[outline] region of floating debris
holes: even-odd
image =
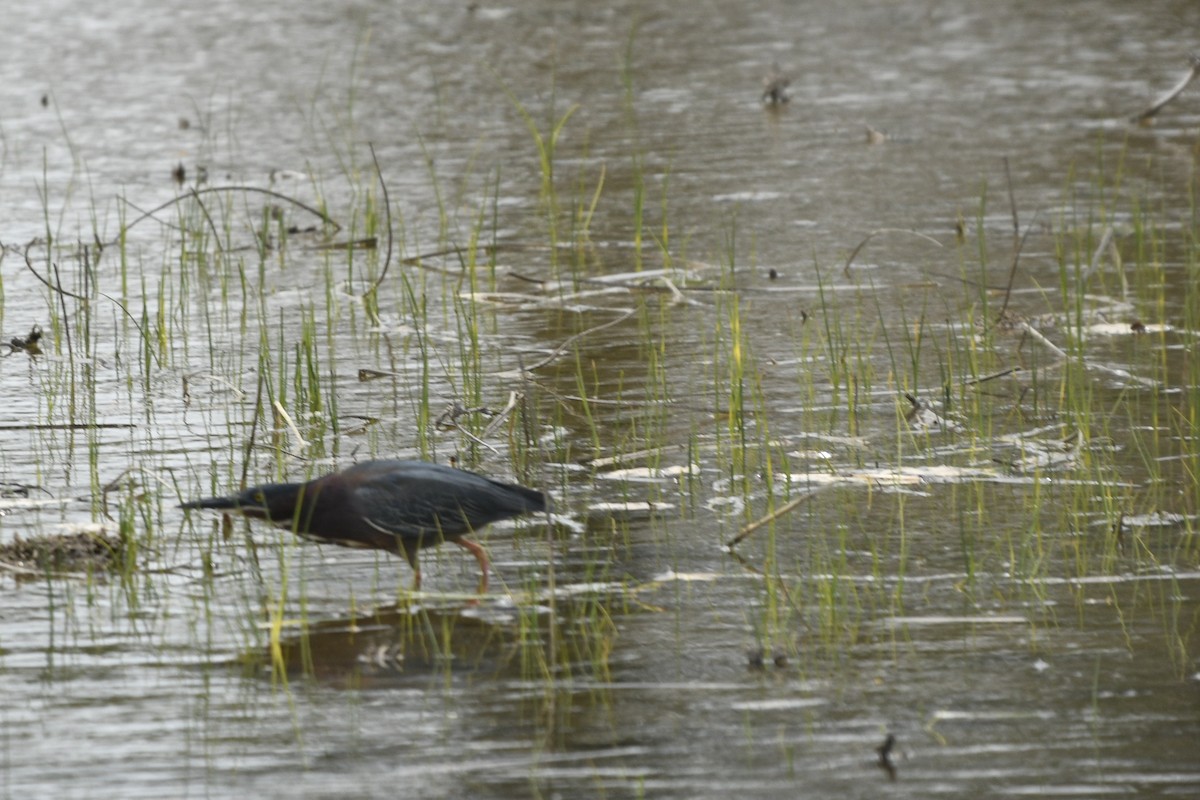
[[[746,651],[748,667],[754,670],[765,670],[769,663],[778,669],[785,669],[788,665],[788,658],[786,653],[780,649],[773,650],[768,659],[765,649],[762,647],[755,647]]]
[[[636,467],[619,469],[598,473],[596,477],[600,479],[625,481],[630,482],[656,482],[691,474],[694,469],[689,465],[674,465],[665,467]]]
[[[787,90],[790,85],[790,78],[780,72],[778,65],[773,65],[771,71],[763,80],[764,89],[761,100],[773,108],[789,102],[790,96]]]
[[[911,406],[905,413],[905,419],[913,430],[922,432],[951,431],[959,431],[964,429],[962,425],[935,412],[928,402],[905,391],[904,396]]]
[[[1117,336],[1151,334],[1180,333],[1187,335],[1187,331],[1176,331],[1171,325],[1156,323],[1147,323],[1139,319],[1135,319],[1131,322],[1101,322],[1088,325],[1083,329],[1088,334],[1100,336]]]
[[[393,372],[388,372],[365,368],[359,368],[356,379],[360,382],[367,382],[384,378],[393,377],[398,375]]]
[[[987,624],[992,625],[1028,625],[1031,621],[1026,617],[1017,615],[981,614],[976,616],[966,615],[950,615],[931,614],[920,616],[895,616],[884,619],[880,622],[886,630],[899,630],[907,627],[920,626],[937,626],[970,627]]]
[[[6,345],[9,349],[5,356],[10,355],[17,351],[22,351],[31,356],[37,356],[43,354],[38,343],[42,337],[43,333],[38,325],[34,324],[27,336],[23,337],[13,337]]]
[[[868,124],[866,127],[866,143],[869,145],[879,145],[885,143],[889,138],[886,131],[874,128]]]
[[[677,582],[690,583],[695,582],[706,583],[721,580],[723,576],[716,572],[679,572],[672,569],[667,570],[652,577],[647,585],[660,584],[670,582]]]
[[[1167,527],[1175,527],[1184,525],[1188,521],[1189,517],[1175,512],[1156,511],[1144,514],[1131,515],[1123,517],[1122,522],[1125,527],[1136,528]]]
[[[736,495],[710,497],[705,503],[706,508],[715,513],[721,514],[732,517],[741,515],[745,507],[745,499]]]
[[[28,498],[30,487],[24,484],[4,481],[0,481],[0,499],[6,499],[19,498],[21,499]]]
[[[1082,431],[1076,431],[1061,441],[1048,441],[1025,437],[1014,442],[1018,454],[1012,459],[997,457],[992,460],[1003,465],[1016,472],[1023,473],[1038,471],[1047,471],[1069,470],[1078,466],[1080,454],[1083,449],[1084,441]]]
[[[617,502],[602,502],[590,504],[587,509],[589,513],[627,520],[651,518],[665,512],[673,510],[675,505],[668,503],[645,500],[643,501]]]

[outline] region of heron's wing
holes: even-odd
[[[464,534],[498,520],[544,508],[544,499],[540,492],[497,482],[470,472],[416,462],[400,462],[403,466],[381,469],[354,488],[354,502],[360,513],[373,527],[401,537],[454,536]]]

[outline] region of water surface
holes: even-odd
[[[138,568],[126,577],[0,573],[0,794],[11,797],[358,796],[607,797],[1128,795],[1188,797],[1200,792],[1195,454],[1177,434],[1192,384],[1195,320],[1185,311],[1200,90],[1193,85],[1148,128],[1127,121],[1184,73],[1200,12],[1191,2],[1091,3],[1086,12],[1044,3],[712,3],[215,5],[193,8],[134,2],[103,11],[71,1],[8,9],[9,44],[0,71],[4,339],[44,329],[43,356],[15,352],[1,363],[3,481],[32,488],[4,498],[0,542],[97,526],[139,541]],[[428,597],[407,597],[408,567],[390,557],[294,542],[288,535],[180,513],[178,501],[238,486],[264,370],[272,386],[249,463],[250,480],[306,476],[373,455],[459,455],[489,473],[542,481],[559,499],[565,515],[550,544],[544,525],[499,526],[486,536],[500,588],[469,606],[473,561],[448,547],[425,558]],[[382,271],[383,249],[326,249],[314,214],[269,196],[236,190],[169,207],[115,241],[126,223],[195,187],[254,186],[321,208],[345,226],[329,239],[343,243],[381,233],[370,142],[390,196],[395,253],[372,320],[355,294]],[[543,448],[523,466],[510,459],[521,431],[501,427],[483,447],[421,419],[423,386],[435,418],[451,400],[502,408],[513,391],[527,394]],[[994,384],[959,434],[909,434],[901,391],[937,401],[944,381],[959,386],[979,359],[1023,372]],[[1019,337],[976,346],[970,319],[992,318],[1013,261],[1012,196],[1023,242],[1010,308],[1095,366],[1070,384],[1047,347]],[[1092,251],[1110,226],[1136,288],[1124,294],[1110,260],[1077,317],[1064,319],[1060,263]],[[544,133],[571,110],[558,141],[553,228],[533,137],[514,99]],[[1080,419],[1064,396],[1082,385],[1097,418],[1071,464],[1047,456]],[[745,524],[810,488],[815,496],[738,547],[748,569],[721,548]],[[404,265],[398,259],[471,245],[485,243],[473,292],[457,254]],[[792,78],[788,105],[764,108],[761,81],[775,65]],[[650,287],[573,282],[665,269]],[[1144,458],[1134,431],[1161,430],[1161,452]],[[1116,557],[1102,557],[1119,513],[1129,517]],[[894,781],[875,751],[893,733]],[[577,333],[616,320],[535,369]],[[576,225],[603,181],[586,238]],[[1159,328],[1142,338],[1124,330],[1136,320]],[[284,248],[257,250],[263,226]],[[743,406],[730,368],[745,365]],[[55,294],[33,273],[87,299]],[[912,367],[915,330],[928,344]]]

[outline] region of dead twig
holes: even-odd
[[[843,269],[844,275],[848,277],[851,265],[858,254],[873,238],[879,235],[887,233],[903,233],[919,237],[941,248],[942,244],[932,237],[912,230],[891,228],[882,228],[870,232],[855,248],[847,259]]]
[[[517,406],[519,401],[523,399],[523,395],[515,391],[510,391],[509,400],[505,407],[498,412],[495,412],[492,419],[484,430],[482,436],[486,438],[492,434],[497,427],[514,411]]]
[[[66,296],[82,302],[87,302],[87,298],[73,293],[62,288],[61,283],[57,285],[41,275],[34,267],[29,256],[29,251],[33,244],[31,241],[26,247],[24,251],[24,257],[27,268],[36,278],[48,288],[61,296]]]
[[[554,361],[570,348],[573,343],[587,336],[618,324],[630,318],[637,312],[638,308],[634,308],[614,319],[571,336],[565,340],[551,353],[541,360],[529,366],[523,368],[523,372],[527,373],[532,372]]]
[[[1002,370],[999,372],[973,379],[967,380],[962,382],[961,386],[971,386],[980,384],[1003,377],[1022,371],[1021,367],[1017,366]]]
[[[387,245],[384,263],[380,274],[369,290],[364,293],[364,298],[374,295],[385,279],[390,267],[393,251],[394,240],[390,208],[390,201],[388,191],[376,153],[372,143],[368,143],[381,189],[384,211],[385,223],[387,234]],[[372,321],[378,324],[378,318]]]
[[[1091,361],[1079,356],[1079,362],[1086,369],[1101,372],[1120,379],[1148,388],[1158,388],[1159,384],[1152,380],[1139,377],[1126,370]],[[1070,359],[1070,355],[1056,345],[1027,321],[1023,321],[1019,324],[1019,328],[1040,344],[1049,350],[1061,360],[1066,361]]]
[[[259,187],[247,186],[227,186],[223,187],[211,187],[200,189],[192,189],[187,193],[176,197],[151,210],[145,212],[122,228],[121,236],[144,220],[155,217],[158,213],[189,198],[195,199],[204,194],[223,192],[259,193],[272,197],[300,208],[317,217],[324,223],[333,227],[335,233],[341,230],[340,224],[323,212],[296,199],[272,190]],[[114,245],[119,241],[119,237],[105,245]]]
[[[1012,264],[1010,268],[1010,272],[1006,286],[1004,288],[1004,300],[997,315],[997,320],[1002,319],[1006,312],[1011,296],[1016,274],[1018,269],[1021,252],[1023,251],[1024,245],[1034,226],[1030,225],[1015,246]]]
[[[1012,219],[1013,228],[1014,246],[1017,241],[1020,234],[1019,218],[1011,176],[1009,161],[1006,155],[1002,160],[1005,172],[1007,192],[1010,203],[1010,211]]]
[[[1093,257],[1087,269],[1083,274],[1081,280],[1082,285],[1086,285],[1097,271],[1104,254],[1108,253],[1121,283],[1123,295],[1127,296],[1128,288],[1120,252],[1114,241],[1114,233],[1111,226],[1106,226],[1102,234],[1101,239],[1094,252]]]
[[[739,533],[725,545],[726,550],[732,553],[733,548],[763,526],[790,512],[815,495],[815,492],[810,492],[790,501],[773,512],[743,527]]]
[[[493,413],[485,406],[470,408],[466,407],[456,400],[451,402],[439,417],[433,423],[435,429],[440,431],[447,430],[456,430],[477,444],[497,454],[497,450],[480,437],[473,434],[461,426],[458,421],[460,417],[472,414],[478,414],[490,415]]]
[[[1131,118],[1132,123],[1145,124],[1168,104],[1181,94],[1184,90],[1200,73],[1200,53],[1192,53],[1190,57],[1190,64],[1188,72],[1175,85],[1156,100],[1146,109],[1139,114]]]
[[[1008,189],[1013,226],[1014,248],[1013,260],[1010,269],[1010,273],[1004,291],[1004,299],[997,319],[1003,318],[1010,300],[1013,286],[1019,265],[1020,256],[1026,241],[1033,228],[1032,222],[1022,235],[1020,231],[1019,219],[1011,177],[1008,160],[1005,156],[1003,161]],[[1034,222],[1038,216],[1035,214]]]
[[[273,407],[277,415],[284,423],[296,441],[298,449],[302,452],[308,449],[312,445],[302,435],[291,416],[279,401],[275,400],[273,403]]]

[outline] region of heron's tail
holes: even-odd
[[[495,490],[491,499],[496,503],[497,508],[502,508],[509,514],[535,513],[545,511],[549,503],[549,497],[542,492],[521,485],[491,481]]]

